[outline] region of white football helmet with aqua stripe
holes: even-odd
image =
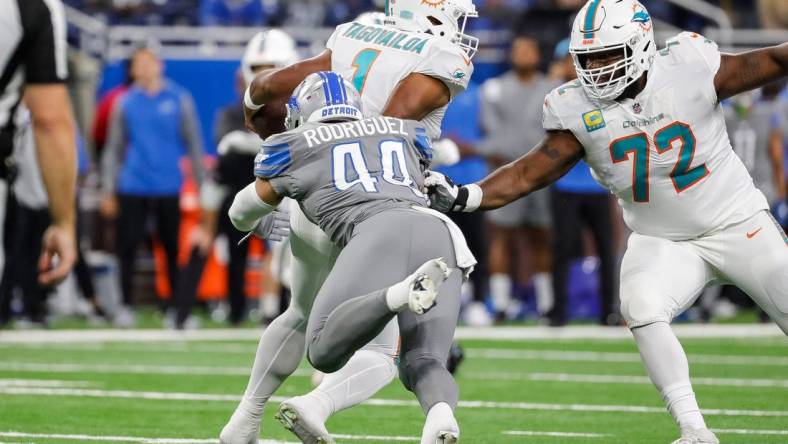
[[[404,31],[429,33],[437,37],[447,39],[462,48],[470,59],[478,51],[479,39],[464,33],[468,18],[478,17],[478,13],[472,0],[387,0],[385,12],[386,16],[386,24],[393,26]]]
[[[631,84],[640,78],[642,74],[650,69],[656,52],[652,17],[638,0],[589,0],[575,18],[571,34],[569,50],[573,57],[577,74],[585,90],[590,97],[601,100],[614,100]],[[590,55],[621,50],[624,58],[604,67],[589,69],[586,63]]]

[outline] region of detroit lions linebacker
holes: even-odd
[[[400,377],[407,388],[414,392],[428,416],[421,443],[455,443],[459,438],[459,428],[452,414],[458,400],[458,390],[446,364],[459,312],[459,294],[463,276],[476,264],[459,229],[446,216],[425,207],[426,197],[421,191],[424,168],[431,162],[432,148],[423,126],[418,122],[386,117],[362,119],[360,97],[351,84],[332,71],[310,74],[295,91],[288,105],[287,132],[267,139],[255,162],[256,181],[237,194],[228,215],[240,231],[249,231],[286,196],[297,201],[308,219],[317,224],[341,250],[318,294],[307,327],[307,356],[312,366],[328,374],[341,369],[356,351],[382,332],[396,316],[401,332]],[[284,421],[292,420],[291,429],[299,435],[303,424],[286,415]],[[303,442],[325,442],[309,436]],[[434,307],[436,297],[442,298],[440,304]]]
[[[359,86],[366,116],[382,115],[423,120],[431,137],[439,137],[442,115],[451,98],[465,89],[473,71],[471,59],[476,50],[477,40],[463,33],[466,18],[478,16],[471,0],[444,0],[426,3],[416,0],[402,0],[386,7],[386,26],[354,22],[339,26],[329,41],[326,51],[316,57],[256,78],[245,96],[247,119],[251,127],[254,116],[262,106],[288,96],[303,79],[314,72],[331,70],[339,72]],[[244,398],[223,430],[220,438],[224,444],[246,443],[257,439],[263,408],[269,397],[297,367],[303,354],[306,323],[314,298],[332,267],[339,250],[320,229],[307,219],[296,204],[291,209],[292,290],[294,297],[290,307],[263,334]],[[344,368],[327,376],[316,390],[304,397],[298,397],[283,403],[279,415],[282,420],[304,440],[332,440],[323,424],[331,414],[367,399],[397,376],[395,362],[397,334],[396,322],[372,343],[353,356]]]
[[[666,47],[658,52],[653,36],[652,21],[646,9],[636,0],[591,0],[580,10],[572,28],[570,49],[579,79],[553,90],[545,100],[543,122],[547,135],[529,154],[499,169],[479,183],[458,187],[436,173],[424,181],[430,188],[431,206],[440,210],[468,211],[497,208],[553,182],[584,157],[598,181],[618,197],[627,225],[632,231],[622,265],[620,290],[621,310],[637,343],[645,368],[681,430],[680,444],[719,443],[704,421],[690,383],[687,357],[669,325],[673,318],[691,305],[704,287],[715,282],[729,282],[743,289],[788,334],[788,238],[769,213],[767,202],[730,146],[720,101],[788,75],[788,43],[734,55],[721,53],[715,43],[697,34],[685,32],[668,41]]]

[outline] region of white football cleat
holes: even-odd
[[[421,444],[455,444],[459,442],[460,431],[452,410],[448,404],[442,402],[433,406],[428,413],[423,430],[421,440]]]
[[[691,429],[687,428],[681,430],[681,438],[676,440],[671,444],[719,444],[719,441],[712,431],[706,428],[700,429]]]
[[[408,306],[411,311],[419,315],[425,313],[433,306],[438,295],[438,291],[443,282],[451,275],[451,270],[442,257],[428,261],[416,270],[411,276],[411,282],[409,287],[408,302]]]
[[[244,400],[236,409],[228,422],[222,430],[219,437],[220,444],[257,444],[260,432],[261,416],[256,416],[244,408]]]
[[[285,428],[293,433],[305,444],[335,444],[335,442],[325,427],[324,422],[313,412],[308,407],[300,405],[299,401],[301,397],[295,397],[282,402],[275,417]]]
[[[436,440],[436,444],[455,444],[459,442],[459,433],[450,431],[441,431],[438,436],[438,439]]]

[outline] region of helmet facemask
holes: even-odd
[[[631,84],[639,78],[642,73],[637,69],[631,49],[626,45],[617,45],[613,47],[607,47],[585,53],[579,53],[575,51],[571,51],[578,77],[589,95],[596,99],[609,100],[615,100]],[[615,52],[622,54],[622,58],[598,68],[588,68],[589,60],[595,56],[601,56]]]

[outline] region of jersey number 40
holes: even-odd
[[[677,193],[681,193],[701,180],[708,175],[709,171],[705,164],[691,167],[696,147],[696,139],[688,124],[680,122],[674,122],[659,130],[655,133],[653,138],[657,154],[661,155],[672,149],[674,141],[680,143],[678,159],[670,175],[672,182]],[[642,132],[614,140],[609,147],[612,160],[614,164],[630,160],[630,153],[634,156],[633,169],[633,195],[634,201],[644,203],[649,202],[650,175],[649,161],[651,153],[651,148],[648,135]]]
[[[337,190],[343,191],[360,184],[366,192],[378,192],[377,184],[378,178],[372,176],[370,172],[363,154],[361,142],[352,142],[334,146],[332,150],[332,169],[334,185]],[[390,184],[407,187],[419,197],[425,196],[418,190],[408,171],[405,156],[405,143],[400,140],[384,140],[379,143],[379,150],[382,179]],[[355,175],[355,179],[349,179]]]

